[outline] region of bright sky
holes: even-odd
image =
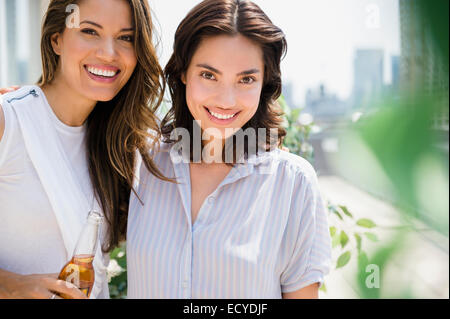
[[[342,99],[349,97],[353,86],[353,60],[355,48],[380,48],[385,50],[385,82],[389,84],[391,75],[390,66],[390,55],[400,55],[399,15],[398,0],[254,0],[265,12],[273,22],[285,32],[288,43],[288,52],[282,63],[282,74],[284,82],[292,82],[294,86],[294,100],[300,107],[304,102],[304,95],[307,89],[317,87],[320,83],[324,83],[328,90],[335,93]],[[168,60],[172,51],[173,37],[177,26],[185,16],[200,0],[148,0],[156,18],[155,23],[163,44],[159,49],[161,63],[163,67]]]

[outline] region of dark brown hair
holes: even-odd
[[[90,177],[98,200],[103,209],[108,228],[108,236],[103,251],[110,251],[122,240],[126,239],[128,206],[134,178],[137,150],[148,170],[160,179],[167,180],[162,174],[149,156],[149,150],[159,140],[161,133],[154,113],[162,102],[164,90],[163,72],[158,62],[155,50],[152,41],[152,23],[150,9],[146,0],[128,0],[132,13],[134,28],[134,47],[137,58],[137,65],[132,75],[126,84],[116,96],[110,101],[97,103],[87,120],[87,148]],[[42,31],[41,46],[43,73],[38,85],[51,84],[54,79],[59,62],[59,57],[53,50],[51,43],[51,36],[56,33],[61,33],[65,30],[66,7],[77,2],[73,0],[52,0],[45,15]]]
[[[281,29],[274,25],[262,10],[253,2],[244,0],[205,0],[192,9],[180,24],[177,29],[174,42],[174,51],[164,71],[165,76],[172,100],[172,107],[162,122],[162,131],[165,142],[174,142],[169,136],[175,128],[186,128],[192,138],[193,124],[193,118],[188,108],[186,100],[186,88],[181,79],[183,73],[187,71],[191,60],[200,43],[204,38],[220,35],[227,35],[234,36],[240,34],[246,37],[262,47],[265,68],[263,85],[260,98],[260,102],[256,114],[241,128],[244,130],[252,126],[257,132],[257,128],[266,128],[266,142],[270,145],[270,129],[276,129],[278,133],[278,141],[280,145],[286,133],[282,125],[281,111],[276,101],[280,95],[282,87],[280,66],[281,58],[286,54],[287,46],[284,34]],[[191,148],[191,161],[192,159],[192,146]]]

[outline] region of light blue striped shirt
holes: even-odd
[[[237,164],[213,193],[205,199],[193,226],[191,222],[191,193],[189,164],[181,162],[175,148],[163,143],[160,150],[153,159],[166,177],[176,177],[179,184],[161,181],[155,177],[142,165],[137,193],[143,204],[132,194],[128,220],[127,246],[128,298],[163,298],[198,299],[263,298],[274,299],[281,298],[283,293],[292,292],[317,282],[322,284],[324,276],[329,272],[331,257],[331,241],[329,233],[327,213],[320,195],[316,174],[312,166],[303,158],[277,149],[259,156],[251,156],[246,164]]]

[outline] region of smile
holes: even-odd
[[[102,67],[90,65],[85,65],[84,67],[86,70],[89,76],[94,80],[102,82],[111,82],[115,80],[120,72],[121,72],[119,68],[113,67]]]
[[[231,114],[227,114],[219,113],[212,111],[206,107],[205,108],[210,119],[215,122],[221,124],[227,124],[233,122],[237,117],[240,112],[241,111]]]

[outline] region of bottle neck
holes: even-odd
[[[74,252],[74,256],[94,256],[97,248],[98,243],[99,223],[93,222],[88,220],[88,221],[79,238]]]

